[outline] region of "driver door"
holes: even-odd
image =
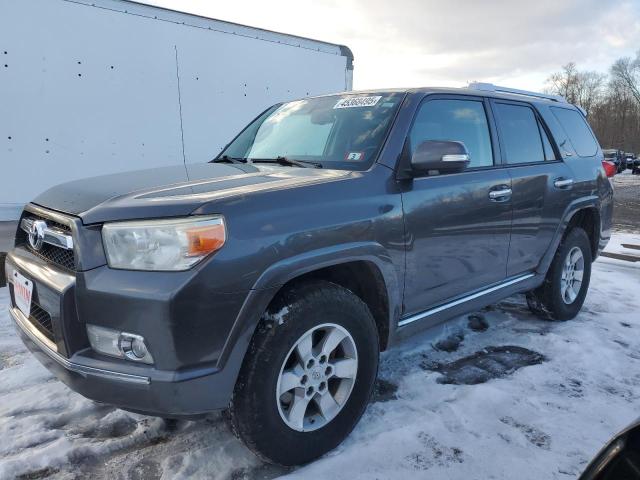
[[[403,203],[407,241],[404,305],[404,315],[412,315],[443,304],[448,301],[504,280],[506,276],[512,213],[510,176],[501,164],[493,124],[488,115],[488,103],[479,97],[438,95],[426,97],[419,108],[409,134],[411,154],[421,142],[429,140],[462,141],[470,154],[470,166],[463,172],[414,178],[403,194]]]

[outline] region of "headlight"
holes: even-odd
[[[211,216],[209,217],[193,217],[174,219],[106,223],[101,230],[108,262],[110,267],[118,269],[163,271],[179,271],[189,269],[210,254],[220,249],[226,241],[226,231],[223,216]]]

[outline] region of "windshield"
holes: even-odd
[[[405,93],[380,92],[376,93],[336,95],[299,100],[272,107],[251,123],[218,157],[258,161],[274,160],[281,156],[291,160],[314,162],[326,168],[338,168],[356,170],[363,170],[368,168],[379,152],[395,113]]]
[[[606,158],[615,158],[616,156],[616,152],[614,151],[605,151],[607,150],[603,151],[605,159]]]

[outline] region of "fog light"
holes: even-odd
[[[153,359],[151,355],[148,351],[142,336],[122,332],[120,336],[120,348],[126,357],[132,360],[147,363],[153,363]]]
[[[121,332],[113,329],[87,324],[87,332],[91,346],[96,352],[120,358],[125,358],[133,361],[151,364],[153,363],[153,358],[148,349],[142,336],[125,332]]]
[[[90,343],[94,351],[108,355],[119,357],[124,357],[119,347],[119,342],[120,332],[115,330],[88,324],[87,327],[87,332]]]

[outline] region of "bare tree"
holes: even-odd
[[[547,82],[550,86],[549,90],[553,93],[563,96],[571,103],[575,103],[574,93],[575,83],[576,85],[578,71],[574,62],[570,62],[563,66],[561,71],[553,74],[547,79]]]
[[[640,153],[640,50],[635,59],[621,58],[612,65],[609,76],[598,72],[579,70],[574,62],[564,65],[560,71],[553,74],[547,80],[547,92],[564,96],[570,102],[580,106],[587,112],[587,117],[603,148],[613,148]]]
[[[581,106],[589,115],[602,96],[602,92],[606,79],[606,75],[595,71],[578,71],[575,63],[571,62],[562,67],[562,71],[552,74],[547,81],[550,87],[548,89],[553,93],[564,96],[571,103]]]
[[[630,57],[625,57],[616,61],[611,68],[612,77],[620,81],[621,85],[629,91],[636,101],[640,104],[640,50],[636,53],[636,58],[632,60]]]

